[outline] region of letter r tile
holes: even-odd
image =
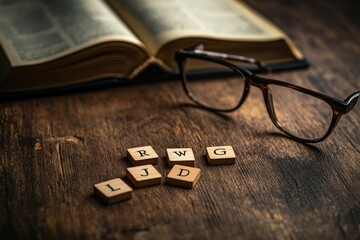
[[[180,187],[187,188],[193,188],[199,179],[201,170],[198,168],[180,165],[174,165],[174,166],[169,173],[167,177],[167,182],[168,184]]]
[[[236,159],[235,153],[232,147],[233,146],[216,146],[214,147],[208,147],[206,148],[208,163],[211,165],[220,165],[231,164],[235,164],[235,157]]]
[[[169,148],[165,151],[167,151],[167,158],[169,167],[173,167],[176,164],[181,165],[194,167],[195,163],[195,161],[194,154],[191,148]]]
[[[161,177],[160,173],[156,170],[154,166],[150,164],[146,165],[144,165],[128,168],[126,174],[129,179],[135,187],[145,187],[154,185],[161,184]]]
[[[133,165],[136,166],[151,164],[157,164],[159,159],[159,156],[151,146],[142,146],[144,147],[139,147],[127,149],[127,156]]]
[[[93,187],[94,194],[104,201],[108,204],[110,204],[128,199],[132,197],[132,188],[131,188],[123,181],[119,178],[115,178],[117,179],[114,179],[96,184]]]

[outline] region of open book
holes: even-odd
[[[151,66],[156,65],[165,72],[174,72],[177,68],[173,57],[176,50],[193,46],[201,43],[205,45],[207,50],[237,54],[258,59],[268,64],[292,64],[304,60],[302,55],[284,33],[241,1],[231,0],[111,0],[104,1],[97,0],[30,0],[26,1],[0,1],[0,93],[11,93],[54,88],[86,83],[108,78],[121,78],[132,79]]]

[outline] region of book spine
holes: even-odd
[[[11,65],[5,53],[1,47],[0,48],[0,88],[1,90],[1,86],[6,80],[9,76],[11,71]]]
[[[161,60],[157,58],[152,56],[142,64],[140,65],[131,72],[128,77],[130,79],[132,79],[139,75],[141,73],[151,65],[156,65],[163,69],[163,70],[167,72],[171,72],[172,71],[170,67],[169,67]]]

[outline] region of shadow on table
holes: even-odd
[[[304,147],[308,150],[310,150],[319,154],[323,153],[322,152],[320,148],[313,144],[299,141],[283,133],[279,132],[261,132],[263,133],[258,132],[257,134],[256,132],[256,137],[257,137],[269,140],[269,138],[280,138],[287,139],[295,143],[295,144],[299,144]]]
[[[227,114],[219,112],[214,111],[210,111],[210,110],[198,105],[190,103],[180,103],[176,106],[183,108],[190,108],[199,109],[212,114],[221,118],[228,121],[234,121],[232,117],[227,115]]]

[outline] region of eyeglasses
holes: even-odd
[[[254,74],[246,68],[235,64],[234,62],[240,62],[255,66],[264,71],[270,70],[263,64],[255,59],[239,56],[201,50],[202,45],[193,48],[180,50],[176,52],[175,59],[179,66],[183,89],[189,98],[196,104],[205,109],[217,112],[230,112],[239,108],[245,102],[250,90],[250,86],[254,86],[258,88],[262,91],[267,110],[270,117],[275,126],[289,136],[299,141],[313,143],[322,141],[330,135],[343,115],[346,114],[352,110],[360,97],[360,89],[358,90],[342,101],[320,93],[289,83],[258,76]],[[204,68],[211,69],[216,69],[216,72],[231,73],[233,77],[226,80],[212,77],[204,78],[199,79],[199,74]]]

